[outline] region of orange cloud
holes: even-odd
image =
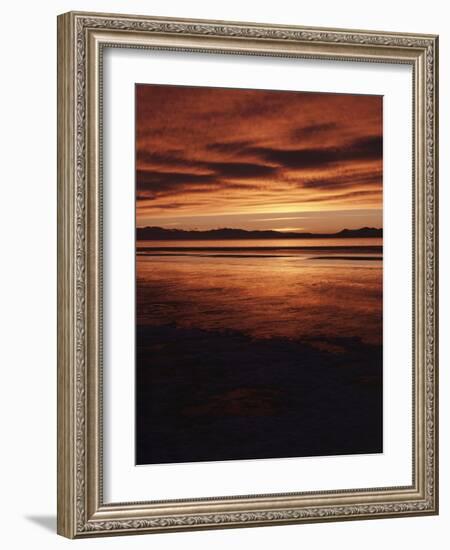
[[[192,223],[204,224],[210,217],[237,215],[242,226],[255,214],[265,213],[267,218],[290,212],[299,213],[319,210],[335,217],[336,230],[341,228],[342,219],[331,212],[360,210],[376,212],[380,219],[382,204],[382,97],[376,96],[150,85],[136,85],[136,188],[138,225],[176,225],[188,216]],[[268,223],[260,219],[261,227]],[[325,225],[330,226],[330,218]]]

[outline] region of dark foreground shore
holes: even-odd
[[[174,325],[158,326],[137,326],[136,338],[136,464],[145,464],[266,458],[372,453],[382,453],[382,346],[367,345],[354,338],[340,338],[324,341],[299,342],[288,339],[254,339],[236,331],[210,331],[178,328]]]

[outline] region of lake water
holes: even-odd
[[[146,464],[372,453],[382,452],[382,244],[380,239],[305,239],[260,241],[156,241],[138,242],[136,258],[137,286],[136,299],[136,464]]]
[[[382,239],[327,239],[216,241],[138,241],[137,256],[137,324],[154,325],[174,323],[181,327],[217,330],[228,329],[237,330],[257,338],[284,337],[314,341],[321,339],[331,341],[337,337],[358,338],[365,342],[381,343],[382,295]]]

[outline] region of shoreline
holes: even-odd
[[[137,464],[149,464],[263,458],[371,453],[382,452],[382,345],[365,344],[356,338],[334,338],[311,341],[282,338],[255,338],[235,330],[205,330],[194,328],[181,328],[173,324],[159,325],[137,325],[136,337],[136,418]]]

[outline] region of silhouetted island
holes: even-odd
[[[272,230],[252,230],[250,231],[242,229],[224,228],[202,231],[194,230],[170,229],[152,226],[154,227],[138,227],[136,230],[136,236],[137,240],[206,240],[269,239],[330,238],[382,238],[382,229],[365,227],[358,229],[344,229],[336,233],[324,234],[326,233],[290,232],[284,232]]]

